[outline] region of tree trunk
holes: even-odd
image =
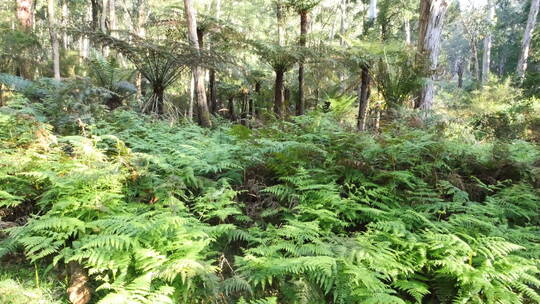
[[[298,94],[298,98],[296,106],[296,115],[304,115],[305,109],[305,103],[304,88],[305,84],[304,77],[304,61],[302,58],[299,63],[299,70],[298,79],[299,83]],[[300,37],[299,41],[300,47],[305,48],[307,43],[308,21],[308,11],[300,11]]]
[[[100,23],[100,28],[101,32],[106,33],[108,33],[107,24],[108,16],[107,12],[109,7],[108,0],[102,0],[101,6]],[[109,48],[106,44],[105,46],[102,46],[102,52],[104,57],[108,57],[109,53]]]
[[[261,88],[262,86],[260,81],[257,81],[255,84],[255,96],[257,100],[260,100],[260,94]],[[255,106],[255,102],[254,100],[252,109],[253,107],[254,115],[255,117],[259,116],[259,108]]]
[[[408,17],[407,16],[404,20],[404,27],[405,41],[406,45],[410,45],[411,43],[411,32],[410,21]]]
[[[463,86],[463,78],[464,70],[463,61],[460,60],[458,63],[457,69],[458,81],[458,88],[462,88]]]
[[[228,102],[228,106],[229,118],[231,121],[236,121],[235,109],[234,102],[234,97],[230,97]]]
[[[217,111],[217,98],[216,77],[216,73],[214,69],[211,69],[209,74],[209,102],[210,112],[214,115]]]
[[[275,82],[275,90],[274,111],[277,117],[279,118],[283,118],[284,93],[284,71],[280,70],[276,71],[275,70],[276,75]]]
[[[100,15],[101,9],[100,0],[91,0],[92,22],[91,20],[92,28],[94,31],[98,31],[100,28]]]
[[[517,69],[517,75],[521,84],[524,79],[525,73],[527,69],[527,63],[532,36],[534,30],[539,9],[540,5],[540,0],[532,0],[528,17],[527,23],[522,42],[521,50],[518,62]]]
[[[490,67],[491,56],[492,34],[492,29],[490,28],[488,33],[484,40],[484,49],[482,67],[482,84],[484,84],[488,81],[489,77]],[[491,2],[494,0],[488,0],[488,14],[487,18],[488,20],[488,24],[492,27],[494,22],[495,12],[495,5]]]
[[[433,107],[434,89],[434,75],[437,67],[440,48],[441,35],[445,16],[448,5],[446,0],[421,0],[420,11],[420,22],[418,46],[418,58],[422,68],[422,73],[426,80],[419,93],[415,107],[424,110],[429,110]]]
[[[369,106],[370,86],[370,78],[368,66],[362,67],[362,71],[361,84],[358,90],[359,110],[357,125],[358,131],[365,131],[367,118],[367,111]]]
[[[190,81],[190,96],[188,112],[188,117],[189,121],[193,121],[193,114],[195,94],[195,75],[192,71]]]
[[[204,127],[211,127],[212,125],[206,97],[204,70],[198,66],[194,66],[193,71],[195,83],[195,90],[197,102],[198,118],[199,124]],[[197,50],[200,51],[200,50],[197,32],[196,13],[191,0],[184,0],[185,14],[188,30],[188,34],[191,45]]]
[[[59,43],[57,33],[57,28],[55,12],[55,5],[54,0],[48,0],[48,12],[49,30],[51,42],[52,50],[53,69],[54,75],[54,79],[59,81],[61,80],[60,71],[60,62],[59,47]]]
[[[472,69],[474,70],[473,73],[473,77],[475,81],[479,81],[480,79],[480,71],[478,55],[478,50],[476,45],[477,45],[476,41],[472,41],[474,42],[471,42],[471,52],[472,50],[471,58],[473,66]]]
[[[62,25],[66,26],[68,23],[69,16],[69,12],[67,0],[63,0],[62,3]],[[68,32],[64,29],[62,33],[62,39],[63,47],[66,51],[67,50],[69,46],[69,39]]]
[[[23,29],[24,30],[30,30],[32,26],[33,22],[33,17],[32,0],[17,0],[16,5],[16,14],[17,18]]]
[[[368,13],[368,18],[372,21],[374,21],[377,17],[377,0],[370,0],[369,8]]]
[[[277,21],[278,41],[278,45],[282,47],[285,43],[285,39],[283,25],[283,4],[278,0],[276,3],[276,13]]]

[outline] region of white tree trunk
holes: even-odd
[[[62,24],[63,26],[67,26],[69,15],[69,11],[67,3],[67,0],[63,0],[65,1],[62,1]],[[69,38],[68,34],[66,30],[64,30],[62,34],[62,38],[63,48],[67,50],[69,46]]]
[[[434,76],[437,68],[440,49],[440,45],[441,35],[448,4],[446,0],[422,0],[420,7],[420,22],[418,46],[419,61],[423,68],[426,80],[421,89],[415,107],[425,110],[429,110],[433,107],[434,89]]]
[[[404,20],[404,25],[405,43],[408,45],[412,44],[411,43],[411,34],[410,21],[408,17],[405,17]]]
[[[54,78],[59,81],[61,80],[60,71],[60,64],[59,45],[55,12],[55,0],[48,0],[48,12],[49,30],[51,42],[52,50],[53,69],[54,73]]]
[[[197,102],[198,116],[199,124],[204,127],[211,127],[212,124],[210,118],[206,95],[204,73],[204,69],[198,66],[194,66],[193,69],[195,84],[195,90]],[[191,0],[184,0],[185,17],[186,19],[188,30],[188,34],[191,45],[198,51],[200,51],[197,32],[196,14]]]
[[[489,77],[490,69],[491,49],[492,41],[492,33],[493,29],[490,28],[488,33],[484,40],[484,48],[482,68],[482,84],[484,84],[488,81]],[[495,6],[492,0],[488,0],[488,13],[487,20],[490,27],[493,27],[494,20],[495,14]]]
[[[368,12],[368,18],[371,20],[373,20],[377,18],[377,0],[370,0],[370,2]]]
[[[529,52],[532,36],[534,30],[539,9],[540,5],[540,0],[532,0],[530,10],[526,27],[523,38],[520,56],[518,61],[517,70],[517,74],[520,82],[523,82],[525,74],[527,67],[527,63]]]

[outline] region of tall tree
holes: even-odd
[[[55,0],[48,0],[48,17],[49,29],[52,51],[53,68],[54,76],[55,80],[61,80],[60,71],[60,63],[59,44],[57,32],[57,26],[55,12]]]
[[[211,127],[212,125],[206,97],[205,80],[204,70],[198,66],[194,66],[193,69],[195,88],[196,100],[197,100],[198,120],[199,124],[204,127]],[[185,19],[186,19],[189,40],[191,44],[197,51],[200,56],[200,50],[197,32],[196,12],[194,8],[191,0],[184,0]]]
[[[534,30],[539,9],[540,5],[540,0],[532,0],[528,17],[527,23],[523,37],[521,49],[517,67],[517,73],[520,83],[522,83],[524,79],[526,68],[527,70],[527,63],[532,36]]]
[[[482,67],[482,84],[486,83],[489,77],[490,68],[491,54],[492,37],[493,25],[495,14],[495,6],[492,0],[488,0],[487,6],[488,10],[487,21],[489,27],[488,32],[484,40],[484,49]]]
[[[294,8],[300,17],[300,32],[299,45],[303,50],[307,45],[308,26],[309,18],[309,14],[312,9],[318,4],[319,0],[295,0],[292,4]],[[305,81],[304,58],[300,58],[299,62],[298,83],[299,81],[298,92],[298,98],[296,106],[296,115],[303,115],[305,111]]]
[[[421,0],[420,9],[419,40],[418,38],[418,62],[420,63],[422,74],[425,78],[425,82],[420,90],[417,100],[415,104],[415,108],[419,108],[423,110],[429,110],[433,107],[434,89],[434,75],[437,67],[440,48],[441,35],[448,4],[446,0]]]

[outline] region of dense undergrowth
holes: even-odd
[[[121,110],[109,113],[88,125],[79,123],[79,129],[53,127],[39,108],[26,106],[20,97],[0,112],[0,221],[16,224],[5,230],[0,250],[4,263],[21,259],[40,268],[41,277],[63,277],[67,263],[76,261],[86,268],[91,279],[92,303],[472,303],[540,303],[540,224],[539,205],[540,152],[537,145],[518,140],[476,142],[448,137],[441,126],[419,129],[403,124],[390,125],[379,135],[353,133],[343,128],[328,114],[315,112],[291,122],[278,122],[256,129],[224,123],[210,131],[188,124],[173,124]],[[16,281],[1,280],[0,289]],[[15,294],[6,303],[19,303]]]

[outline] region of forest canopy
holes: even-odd
[[[4,0],[0,2],[0,303],[87,304],[279,304],[375,304],[540,303],[540,66],[540,0]]]

